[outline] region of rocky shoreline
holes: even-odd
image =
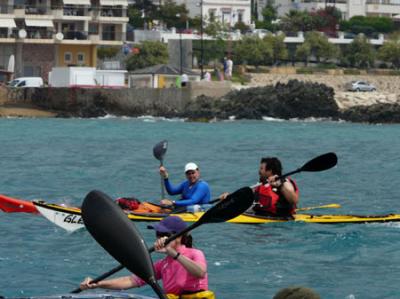
[[[169,109],[157,112],[157,108],[154,116],[177,117],[186,118],[193,121],[208,121],[212,119],[226,119],[234,117],[238,119],[260,119],[265,116],[284,119],[328,118],[334,120],[342,120],[354,122],[379,123],[400,123],[400,78],[395,76],[363,76],[299,75],[259,74],[252,74],[250,84],[243,86],[235,86],[232,91],[220,98],[201,96],[189,102],[181,110]],[[51,109],[44,109],[31,103],[20,103],[16,101],[7,101],[7,90],[3,86],[0,90],[0,117],[96,117],[108,114],[135,116],[141,116],[115,106],[115,100],[112,106],[108,105],[106,97],[100,101],[95,101],[89,105],[86,101],[84,107],[77,107],[73,110],[51,111]],[[356,79],[366,80],[377,86],[378,92],[346,92],[343,84]]]

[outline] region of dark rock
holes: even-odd
[[[245,89],[231,92],[222,98],[217,100],[204,96],[198,97],[194,103],[186,107],[180,116],[192,118],[213,118],[226,119],[233,115],[238,119],[260,119],[264,116],[287,119],[294,118],[298,118],[302,119],[311,117],[324,118],[337,118],[339,114],[339,110],[334,98],[334,90],[322,84],[315,83],[303,82],[296,80],[292,80],[285,84],[278,83],[274,86],[269,86]]]
[[[344,120],[354,122],[377,123],[400,123],[400,104],[376,104],[369,106],[357,106],[353,107],[341,112],[340,118]]]

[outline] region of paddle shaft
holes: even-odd
[[[94,279],[93,279],[91,283],[97,283],[102,280],[103,280],[108,277],[123,269],[125,267],[122,265],[118,265],[118,266],[109,271]],[[70,293],[79,293],[83,290],[79,288],[77,288]]]
[[[164,178],[160,176],[161,188],[161,199],[165,199],[164,181]],[[164,166],[163,165],[163,160],[161,157],[160,162],[160,167]]]

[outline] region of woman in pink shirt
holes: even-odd
[[[164,244],[165,240],[174,233],[178,233],[186,228],[186,223],[180,218],[176,216],[170,216],[165,218],[153,226],[148,226],[148,228],[155,229],[156,233],[157,239],[154,245],[157,252],[166,254],[166,257],[156,262],[154,266],[157,279],[161,279],[164,287],[165,293],[179,296],[185,294],[193,294],[199,292],[208,290],[207,264],[203,252],[192,247],[192,237],[189,235],[184,235],[171,242],[166,246]],[[116,289],[118,290],[139,287],[146,283],[135,275],[132,275],[108,280],[104,280],[97,283],[91,284],[92,278],[88,277],[81,283],[80,288],[83,290],[97,288]]]

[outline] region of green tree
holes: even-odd
[[[174,1],[170,0],[166,0],[158,9],[156,14],[156,18],[166,25],[167,28],[175,27],[178,28],[185,28],[188,17],[188,11],[185,4],[177,5]]]
[[[220,21],[216,19],[212,20],[210,20],[206,18],[204,22],[206,25],[204,28],[204,33],[215,38],[226,38],[228,29],[227,26]]]
[[[348,20],[340,22],[340,27],[342,31],[350,31],[357,34],[359,33],[370,34],[374,32],[387,33],[394,31],[395,28],[393,20],[387,17],[379,17],[367,16],[369,17],[361,16],[354,16]]]
[[[234,61],[240,64],[247,64],[256,66],[269,64],[272,62],[273,52],[272,48],[268,47],[267,43],[263,40],[257,37],[244,37],[243,39],[237,42],[234,48]]]
[[[285,42],[284,43],[285,35],[283,34],[279,34],[275,35],[269,34],[264,37],[264,40],[266,47],[272,49],[272,63],[277,63],[282,60],[286,60],[288,57],[288,51]]]
[[[366,68],[370,67],[374,65],[375,57],[375,51],[373,47],[369,42],[367,38],[363,35],[360,35],[355,38],[351,44],[349,44],[345,51],[345,58],[352,67],[359,67]]]
[[[277,10],[277,8],[271,4],[267,4],[263,9],[262,11],[263,21],[267,23],[267,24],[271,24],[272,21],[276,20],[278,15]]]
[[[168,62],[168,52],[167,45],[161,42],[157,41],[144,41],[140,46],[138,46],[139,50],[139,54],[132,54],[127,58],[126,63],[127,70],[130,71],[137,69],[143,68],[154,65],[160,64],[164,64]]]
[[[262,28],[267,29],[274,32],[277,31],[278,26],[272,22],[277,19],[278,16],[277,11],[277,7],[276,7],[271,4],[267,4],[263,9],[261,13],[263,17],[262,21],[256,21],[256,27],[258,28]]]
[[[324,35],[319,32],[313,31],[311,32],[307,32],[305,38],[305,44],[307,44],[310,49],[312,56],[313,54],[319,63],[321,60],[326,61],[338,57],[340,51],[338,47],[333,44],[329,43],[328,38]]]
[[[311,15],[306,11],[291,10],[291,11],[281,18],[280,25],[281,30],[285,32],[295,32],[302,31],[304,32],[314,30],[316,26],[315,25],[314,23],[315,21]]]
[[[297,59],[304,62],[305,66],[309,65],[308,64],[309,58],[311,54],[311,49],[309,44],[308,43],[304,43],[297,47],[295,57],[296,55],[296,59]]]
[[[233,27],[233,29],[238,30],[240,30],[241,33],[245,33],[248,29],[249,31],[249,25],[248,27],[245,23],[241,22],[237,22]]]
[[[97,48],[97,55],[99,59],[103,60],[106,58],[111,58],[117,55],[117,54],[121,49],[120,47],[116,46],[105,46]]]
[[[135,28],[139,28],[143,27],[145,23],[148,23],[155,19],[154,18],[156,11],[156,7],[151,0],[135,0],[135,2],[133,5],[129,5],[128,10],[129,23]]]
[[[385,62],[388,62],[392,64],[396,69],[400,69],[400,41],[398,40],[392,40],[385,42],[379,50],[378,53],[378,58]]]

